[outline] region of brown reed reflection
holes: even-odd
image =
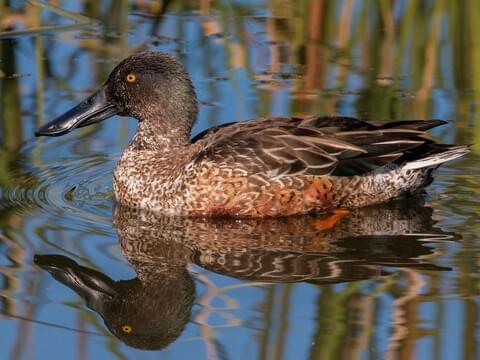
[[[430,9],[428,3],[409,0],[400,5],[385,1],[360,3],[353,1],[336,2],[317,0],[301,3],[290,1],[268,1],[265,6],[271,12],[267,17],[250,16],[249,12],[255,14],[257,8],[233,4],[227,9],[213,5],[210,1],[187,3],[180,1],[147,2],[141,1],[112,2],[102,8],[96,1],[84,0],[82,16],[88,19],[101,19],[103,26],[99,29],[86,22],[81,35],[69,33],[61,35],[63,41],[76,44],[79,52],[87,51],[100,60],[122,58],[131,53],[152,46],[158,36],[166,11],[197,11],[204,37],[226,48],[228,52],[227,67],[231,69],[245,68],[252,79],[257,81],[262,93],[274,94],[285,87],[289,87],[292,94],[291,108],[293,113],[335,114],[339,112],[338,107],[345,93],[357,96],[356,105],[359,115],[372,119],[401,118],[407,113],[414,113],[416,117],[425,118],[430,111],[432,90],[443,83],[440,66],[453,69],[455,84],[460,92],[459,110],[465,112],[472,100],[478,98],[478,91],[471,97],[467,93],[479,80],[476,31],[476,16],[479,5],[474,1],[461,2],[446,0],[435,2]],[[42,5],[28,3],[11,10],[6,2],[0,14],[0,27],[7,35],[10,30],[39,27],[38,12]],[[131,13],[150,25],[149,37],[129,47],[127,43],[128,31],[135,31],[136,22],[127,18]],[[440,31],[447,22],[451,33],[455,38],[451,57],[442,56],[442,41],[446,41]],[[42,11],[54,19],[73,15],[49,4]],[[249,31],[248,22],[253,22],[264,27],[267,38],[265,42]],[[112,67],[103,61],[91,65],[102,69],[97,75],[99,84]],[[351,90],[347,80],[353,75],[358,76],[360,82],[355,90]],[[236,21],[234,27],[228,25],[222,20],[228,15],[235,19],[243,16],[242,21]],[[286,63],[302,65],[287,73],[283,68]],[[182,52],[181,44],[185,39],[178,38],[177,51]],[[0,64],[0,76],[5,77],[4,65]],[[399,79],[409,79],[410,85],[404,85]],[[48,64],[53,56],[45,51]],[[464,115],[459,121],[460,128],[466,120]],[[47,47],[39,40],[37,47]],[[281,77],[294,80],[288,84]],[[207,60],[203,66],[210,66]],[[182,19],[177,19],[180,27]]]

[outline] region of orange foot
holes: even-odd
[[[324,231],[332,229],[335,227],[339,220],[343,218],[349,214],[349,211],[345,209],[336,209],[330,214],[322,218],[314,220],[313,223],[314,226],[317,230]]]

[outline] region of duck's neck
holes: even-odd
[[[139,122],[135,135],[130,145],[130,149],[141,150],[150,150],[163,152],[176,150],[187,147],[190,143],[189,139],[191,127],[184,122],[173,119],[169,119],[165,120],[156,118],[157,119],[151,121],[147,119]]]

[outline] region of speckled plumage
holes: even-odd
[[[190,140],[190,133],[198,112],[197,100],[191,80],[183,67],[177,60],[163,53],[146,52],[133,55],[120,63],[112,72],[103,88],[75,108],[38,130],[36,135],[61,135],[77,127],[101,121],[115,113],[135,117],[139,123],[134,139],[121,157],[115,169],[113,182],[116,199],[122,204],[177,215],[252,217],[293,215],[344,207],[358,207],[381,202],[419,190],[430,183],[432,171],[442,163],[468,153],[468,146],[439,144],[427,138],[424,132],[446,122],[439,120],[389,122],[377,125],[349,117],[268,117],[219,126],[209,130]]]
[[[122,154],[114,173],[114,191],[119,202],[132,207],[139,207],[177,215],[235,216],[239,217],[282,216],[329,210],[333,208],[365,206],[389,200],[407,193],[413,193],[431,183],[431,171],[438,166],[437,157],[446,154],[442,162],[462,155],[467,151],[467,147],[436,144],[424,137],[423,130],[444,123],[437,120],[388,123],[378,126],[352,118],[338,117],[318,117],[296,118],[283,117],[258,119],[212,129],[192,143],[171,151],[161,151],[138,149],[137,140],[143,138],[141,125],[128,149]],[[423,158],[428,158],[427,165],[412,170],[404,165]]]

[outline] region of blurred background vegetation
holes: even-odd
[[[225,47],[225,62],[229,68],[246,70],[248,76],[263,85],[260,98],[270,95],[282,87],[282,80],[291,79],[291,112],[339,113],[339,104],[346,95],[356,95],[352,100],[357,115],[374,119],[398,118],[407,115],[424,118],[431,114],[435,105],[432,94],[436,89],[444,92],[443,97],[454,99],[460,116],[456,120],[460,129],[467,127],[473,103],[478,100],[478,89],[480,74],[480,47],[478,35],[480,4],[473,0],[458,1],[450,0],[428,1],[354,0],[332,1],[327,0],[297,1],[279,0],[265,1],[101,1],[51,2],[0,0],[0,36],[2,40],[0,76],[7,79],[2,82],[2,119],[19,110],[15,62],[15,37],[66,32],[58,36],[66,42],[74,42],[78,49],[69,61],[73,62],[80,51],[90,52],[97,59],[120,59],[133,52],[171,42],[175,43],[174,51],[188,53],[185,28],[187,22],[179,20],[174,35],[162,34],[162,23],[168,14],[182,14],[186,17],[197,17],[203,37]],[[49,79],[61,81],[51,68],[53,60],[48,37],[33,36],[38,63],[36,69],[38,93]],[[109,62],[98,62],[91,67],[101,83],[113,65]],[[137,28],[139,22],[148,22],[148,30],[140,41],[129,43],[128,38]],[[209,66],[208,57],[204,57],[202,66]],[[63,80],[76,71],[73,66]],[[63,10],[71,7],[75,12]]]

